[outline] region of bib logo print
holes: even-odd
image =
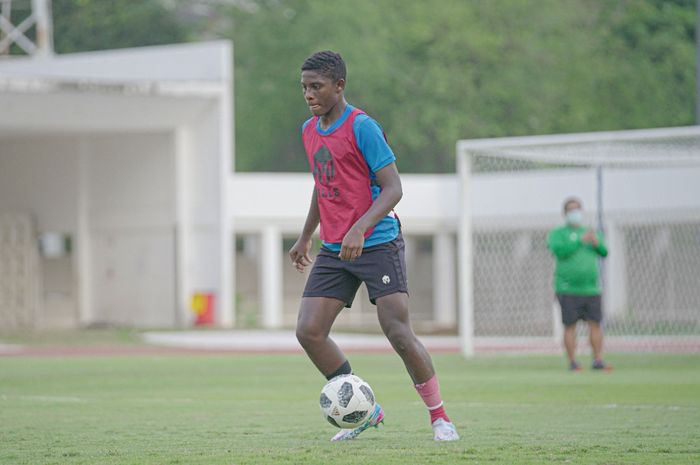
[[[323,198],[334,197],[339,197],[340,193],[337,187],[331,187],[331,184],[335,176],[335,169],[332,155],[328,148],[324,145],[313,155],[314,163],[313,175],[318,184],[318,195]]]

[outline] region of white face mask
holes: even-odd
[[[566,216],[566,221],[568,225],[576,226],[581,225],[583,221],[583,213],[581,209],[574,209],[567,212],[565,218]]]

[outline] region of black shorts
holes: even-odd
[[[593,321],[600,323],[602,319],[601,295],[586,296],[563,294],[556,294],[559,301],[562,313],[562,321],[564,325],[569,326],[574,324],[579,320]]]
[[[405,246],[401,233],[395,240],[364,249],[361,256],[353,261],[341,261],[337,253],[323,246],[315,259],[314,264],[304,290],[303,297],[329,297],[338,299],[344,302],[346,307],[351,307],[353,300],[360,285],[363,281],[367,287],[371,303],[376,305],[376,299],[388,295],[399,292],[408,293],[405,258]]]

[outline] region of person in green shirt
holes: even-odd
[[[563,208],[566,224],[550,231],[547,240],[548,247],[554,256],[555,260],[554,285],[556,294],[561,307],[562,319],[564,326],[564,343],[571,370],[576,371],[581,369],[575,357],[576,345],[576,327],[578,320],[584,320],[588,323],[590,342],[593,354],[592,368],[596,370],[608,370],[612,368],[603,362],[602,356],[603,336],[601,326],[602,316],[601,293],[599,282],[599,257],[607,257],[608,251],[601,234],[583,224],[583,212],[581,199],[571,197],[565,200]]]

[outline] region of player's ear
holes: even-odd
[[[344,91],[346,82],[344,78],[341,78],[336,81],[336,87],[337,91]]]

